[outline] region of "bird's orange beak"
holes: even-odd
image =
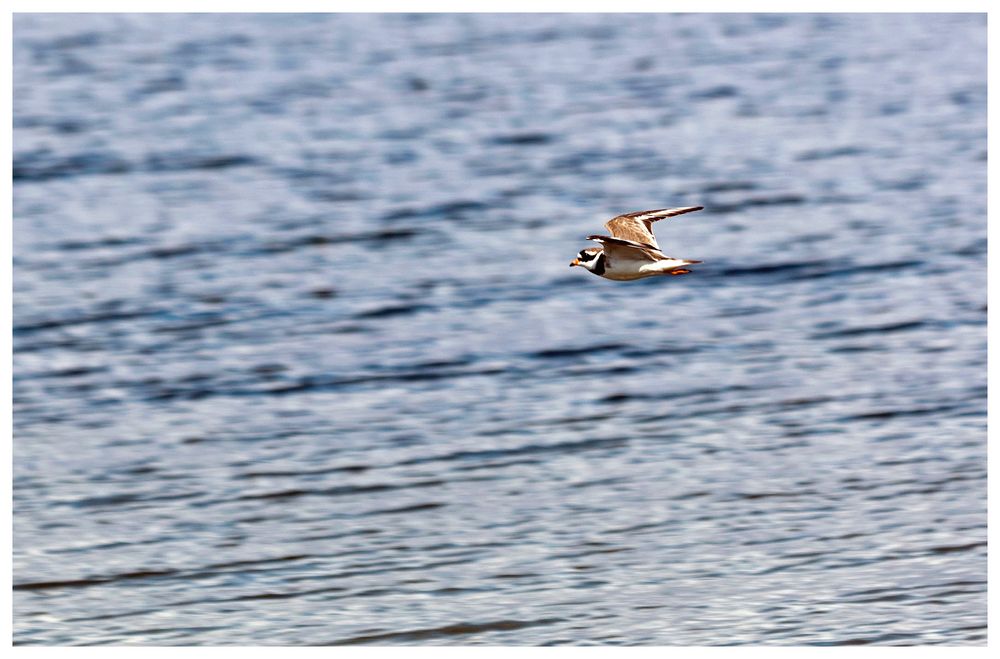
[[[571,267],[580,265],[580,262],[578,258],[575,258],[569,265]]]

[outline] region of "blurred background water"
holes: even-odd
[[[18,644],[929,644],[986,643],[986,21],[983,15],[19,15],[14,19],[14,642]],[[656,225],[666,253],[705,261],[692,276],[615,284],[566,265],[606,219],[621,212],[695,203],[707,209]]]

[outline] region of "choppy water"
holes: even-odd
[[[14,47],[14,641],[19,644],[744,644],[984,644],[986,636],[986,18],[975,15],[185,16],[17,15]],[[707,210],[657,225],[666,252],[705,261],[692,276],[620,284],[566,266],[609,216],[626,211],[692,203]]]

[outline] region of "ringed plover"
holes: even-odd
[[[594,247],[583,249],[569,265],[582,267],[597,275],[611,280],[622,281],[634,280],[654,276],[687,274],[692,272],[682,266],[701,263],[697,260],[679,259],[667,256],[661,252],[652,231],[652,224],[659,220],[703,209],[703,206],[695,206],[632,212],[615,217],[604,225],[612,236],[591,235],[586,238],[601,243],[601,247]]]

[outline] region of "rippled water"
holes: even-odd
[[[986,636],[986,29],[981,15],[21,15],[14,20],[14,642],[20,644],[984,644]],[[566,265],[606,219],[619,212],[693,203],[707,209],[656,225],[667,253],[705,261],[692,276],[611,283]]]

